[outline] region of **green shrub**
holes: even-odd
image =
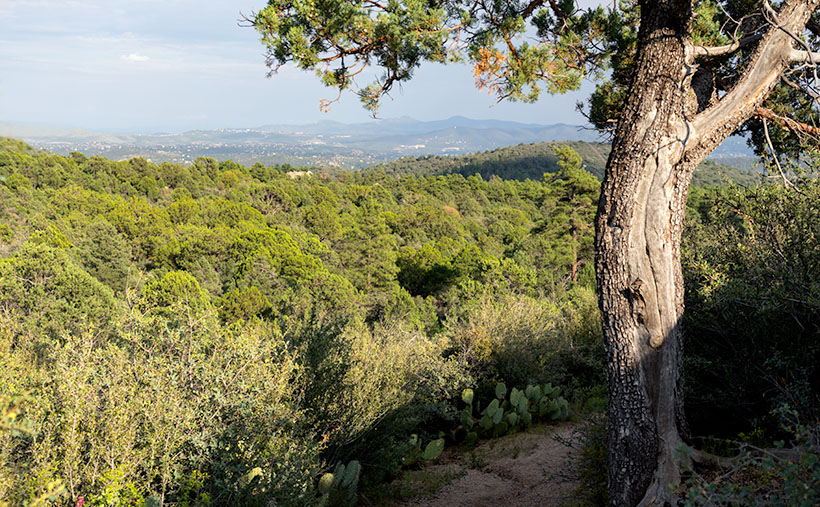
[[[487,298],[469,308],[465,314],[447,323],[447,333],[456,351],[471,367],[480,382],[488,382],[491,386],[500,380],[512,385],[525,385],[529,383],[565,385],[577,388],[604,383],[604,368],[603,347],[596,299],[592,291],[579,288],[558,299],[508,295],[495,300]]]
[[[314,479],[320,470],[320,440],[306,431],[296,395],[301,389],[301,369],[278,331],[259,322],[244,323],[241,327],[180,329],[163,324],[163,316],[134,313],[116,325],[116,333],[105,343],[93,332],[63,335],[63,344],[53,342],[49,362],[37,362],[38,340],[25,333],[14,338],[6,331],[0,337],[0,386],[12,393],[36,391],[23,413],[31,428],[32,438],[5,430],[0,433],[0,456],[16,455],[16,459],[0,461],[0,492],[16,506],[58,479],[73,500],[81,496],[100,505],[112,505],[130,499],[153,497],[164,503],[196,503],[208,499],[217,504],[266,505],[272,503],[291,505],[311,505],[314,499]],[[257,467],[261,473],[243,485],[241,479]]]
[[[445,345],[400,322],[367,324],[359,319],[343,325],[312,317],[285,333],[297,358],[304,376],[303,406],[307,425],[326,443],[322,455],[327,463],[344,463],[355,459],[365,464],[362,470],[362,481],[369,486],[397,473],[406,454],[410,435],[422,429],[440,426],[447,411],[445,401],[452,398],[469,380],[464,366],[454,358],[445,359],[442,355]]]
[[[86,228],[85,237],[78,245],[78,256],[86,270],[98,280],[113,290],[121,292],[125,290],[131,259],[131,253],[130,246],[111,224],[104,220],[100,220],[92,223]]]
[[[73,332],[81,329],[83,325],[90,325],[103,330],[117,314],[117,304],[110,289],[99,282],[74,262],[64,250],[43,244],[27,243],[13,258],[0,260],[0,308],[26,323],[30,332],[43,332],[56,336],[65,331]]]
[[[30,189],[32,186],[31,181],[27,177],[22,174],[18,172],[14,172],[9,176],[5,180],[5,185],[10,189],[16,193],[19,193],[25,189]]]
[[[789,449],[784,448],[784,442],[778,442],[776,449],[765,449],[743,442],[736,443],[741,450],[727,469],[715,470],[690,470],[688,479],[682,487],[686,506],[705,505],[740,505],[749,506],[782,505],[806,507],[820,504],[820,425],[791,427],[795,445]]]
[[[405,418],[405,422],[396,425],[396,437],[403,442],[414,429],[410,423],[425,418],[425,408],[454,397],[469,380],[463,364],[455,358],[443,359],[444,345],[399,322],[379,323],[372,328],[360,322],[354,322],[344,332],[348,344],[350,363],[341,386],[332,392],[333,400],[327,405],[334,408],[336,416],[329,419],[338,422],[338,427],[329,444],[331,448],[339,446],[338,452],[343,456],[364,456],[378,449],[382,440],[387,442],[392,440],[393,429],[387,427],[387,421],[394,421],[393,417]]]
[[[271,310],[271,304],[267,297],[262,294],[257,287],[253,286],[242,289],[236,289],[232,290],[223,296],[218,302],[219,314],[222,320],[226,322],[233,322],[241,319],[248,320],[254,317],[261,316]]]
[[[761,185],[746,189],[734,187],[702,193],[691,202],[682,252],[686,291],[686,311],[684,319],[687,416],[694,432],[729,437],[758,426],[770,433],[777,433],[777,420],[770,415],[779,404],[787,403],[810,419],[820,419],[820,343],[817,339],[820,326],[820,243],[820,182],[810,179],[792,190],[773,185]]]
[[[140,303],[141,307],[157,315],[174,322],[184,322],[192,326],[204,315],[213,310],[208,292],[201,288],[197,280],[187,272],[181,271],[173,271],[165,274],[161,279],[147,283],[143,290],[142,299]]]
[[[5,243],[11,243],[14,238],[14,232],[9,225],[4,223],[0,223],[0,242]]]

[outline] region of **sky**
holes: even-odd
[[[241,14],[249,14],[265,6],[265,0],[0,0],[0,122],[83,128],[92,130],[138,132],[177,132],[194,129],[249,128],[269,124],[301,124],[324,120],[352,123],[368,121],[370,117],[353,94],[347,94],[326,113],[319,111],[320,98],[335,98],[336,92],[321,85],[314,74],[286,66],[268,80],[263,48],[254,29],[238,26]],[[384,100],[378,115],[383,118],[409,117],[427,121],[459,115],[480,119],[494,119],[547,124],[557,123],[584,124],[584,119],[575,109],[576,102],[585,100],[594,87],[588,83],[578,92],[560,96],[545,95],[535,104],[505,102],[495,105],[495,98],[475,89],[470,67],[427,63],[417,70],[414,78]]]

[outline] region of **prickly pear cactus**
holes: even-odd
[[[333,473],[324,473],[320,479],[318,485],[318,490],[320,494],[325,495],[329,493],[334,484],[335,476]]]
[[[439,457],[442,453],[444,448],[445,442],[444,438],[439,438],[428,443],[421,457],[425,460],[433,460]]]
[[[327,473],[323,474],[319,481],[317,488],[320,495],[317,504],[323,507],[354,506],[357,502],[357,490],[361,469],[360,462],[353,460],[346,465],[339,463],[333,473]]]
[[[475,417],[473,408],[475,399],[473,390],[467,388],[462,394],[462,400],[467,405],[460,414],[461,425],[458,434],[466,440],[466,435],[491,437],[519,431],[538,421],[551,421],[565,418],[568,413],[568,402],[559,396],[560,389],[549,384],[539,385],[527,385],[524,389],[512,388],[509,392],[505,383],[498,383],[495,389],[496,396]]]

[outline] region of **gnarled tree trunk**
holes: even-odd
[[[820,0],[789,1],[778,11],[779,26],[772,26],[760,41],[741,80],[720,99],[712,93],[709,76],[695,65],[695,51],[691,39],[692,0],[641,1],[641,21],[636,69],[609,158],[596,221],[596,266],[600,305],[608,357],[609,402],[608,419],[610,504],[622,506],[674,504],[668,485],[680,483],[680,464],[675,455],[686,433],[682,402],[682,349],[680,321],[684,309],[680,246],[686,199],[693,170],[702,159],[752,115],[773,88],[788,63],[793,41],[788,32],[799,33]]]
[[[630,96],[620,118],[620,126],[609,159],[596,222],[596,263],[600,304],[604,319],[604,335],[607,343],[610,393],[608,421],[610,497],[613,505],[636,505],[647,490],[661,488],[680,479],[673,455],[681,442],[682,414],[681,372],[682,354],[679,320],[683,311],[682,277],[680,267],[680,238],[692,163],[682,161],[689,134],[685,114],[686,96],[691,78],[686,62],[692,2],[678,1],[643,5],[639,54]]]

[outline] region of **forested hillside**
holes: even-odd
[[[182,503],[314,505],[316,474],[355,459],[362,463],[362,485],[393,475],[411,450],[410,433],[419,433],[425,445],[455,421],[454,404],[465,387],[475,388],[477,402],[492,394],[498,380],[523,389],[529,383],[589,386],[602,382],[601,347],[592,285],[590,224],[599,183],[568,157],[566,171],[538,181],[507,181],[457,175],[395,178],[381,174],[344,173],[334,179],[289,175],[280,168],[200,159],[190,166],[54,155],[5,139],[0,154],[0,381],[5,405],[26,423],[0,440],[0,496],[17,502],[61,488],[65,498],[153,498],[160,503]]]
[[[596,143],[580,141],[521,144],[489,151],[460,156],[450,156],[430,155],[418,157],[403,158],[364,169],[365,172],[380,170],[391,175],[410,175],[425,176],[449,174],[461,174],[465,176],[479,174],[486,179],[495,176],[505,179],[540,179],[544,173],[551,173],[558,170],[558,159],[555,148],[561,146],[569,146],[581,156],[584,168],[601,180],[610,150],[609,143]],[[739,185],[751,185],[761,180],[760,174],[706,159],[694,173],[693,184],[700,186],[716,186],[732,182]]]
[[[592,219],[600,186],[571,148],[556,148],[557,172],[522,181],[449,174],[396,176],[380,170],[321,176],[290,168],[198,158],[193,165],[54,155],[5,138],[0,146],[0,417],[0,497],[14,505],[45,500],[74,505],[81,496],[95,506],[148,502],[152,505],[347,505],[361,495],[371,499],[378,484],[440,452],[440,446],[521,430],[532,420],[566,417],[568,400],[576,412],[602,405],[605,371],[592,267]],[[688,401],[694,434],[733,438],[751,431],[763,444],[784,436],[783,418],[797,413],[803,422],[818,421],[820,300],[819,185],[811,180],[794,190],[766,187],[696,190],[692,196],[684,254],[688,293]]]

